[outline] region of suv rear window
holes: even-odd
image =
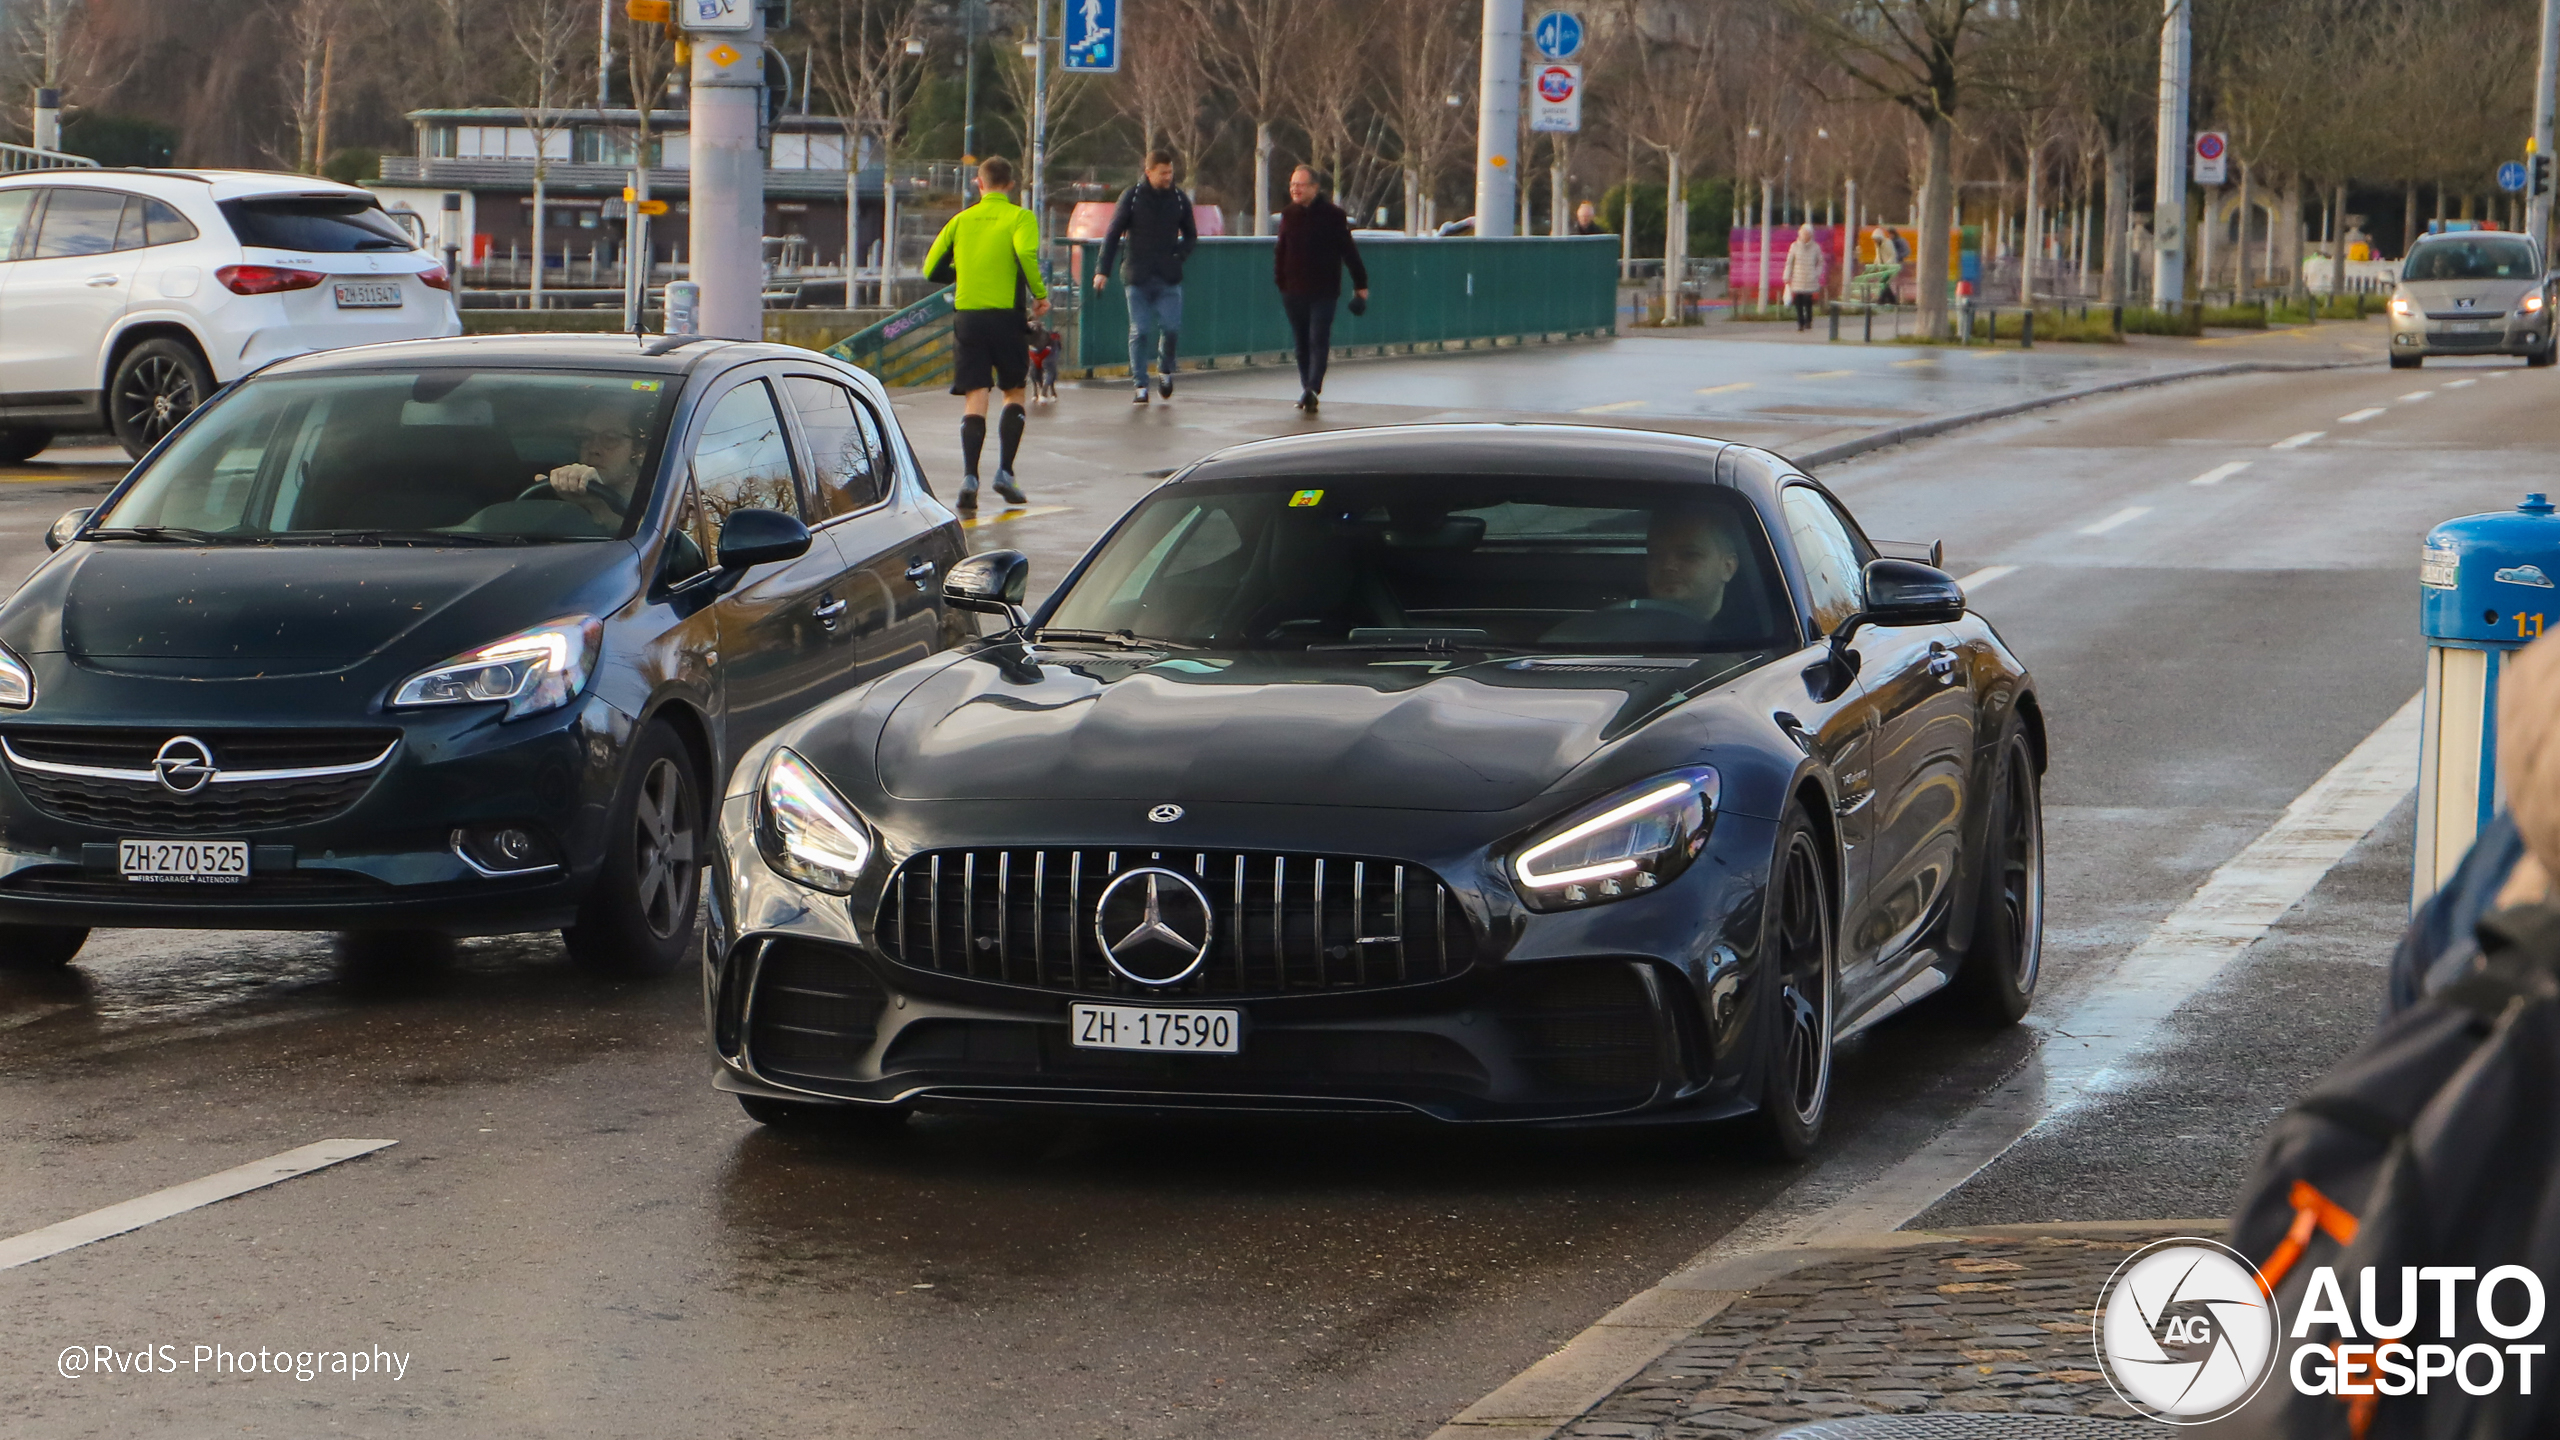
[[[324,253],[414,250],[409,234],[368,197],[322,197],[286,197],[223,201],[220,208],[240,242],[246,246]]]

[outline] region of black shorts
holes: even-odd
[[[962,395],[992,387],[1008,391],[1025,388],[1029,353],[1029,324],[1020,310],[958,310],[954,316],[954,352],[955,374],[950,393]]]

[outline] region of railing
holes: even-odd
[[[895,387],[928,384],[948,376],[952,362],[954,305],[952,287],[946,287],[825,349],[824,353],[869,371],[885,385]]]
[[[100,168],[99,162],[91,158],[7,143],[0,143],[0,173],[10,173],[57,169]]]

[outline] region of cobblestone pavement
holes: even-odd
[[[2095,1367],[2091,1327],[2101,1286],[2126,1256],[2152,1240],[2196,1231],[2164,1228],[2153,1234],[2116,1228],[2102,1232],[1915,1236],[1912,1245],[1807,1266],[1748,1291],[1563,1431],[1570,1440],[1708,1440],[1765,1434],[1808,1421],[1880,1413],[2003,1412],[2136,1419]]]

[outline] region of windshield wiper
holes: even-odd
[[[531,543],[532,536],[427,530],[347,530],[342,531],[314,532],[304,536],[290,537],[314,543],[485,546]]]
[[[1113,645],[1123,649],[1176,650],[1188,651],[1200,648],[1158,638],[1140,636],[1129,630],[1108,631],[1051,627],[1033,631],[1033,639],[1043,641],[1053,640],[1079,641]]]
[[[93,540],[104,539],[127,539],[152,542],[206,545],[255,543],[255,537],[221,534],[192,528],[156,526],[100,527],[86,531],[80,538]]]
[[[1444,636],[1416,636],[1416,637],[1316,644],[1304,647],[1307,652],[1412,652],[1428,654],[1513,652],[1521,647],[1496,643],[1487,639]]]

